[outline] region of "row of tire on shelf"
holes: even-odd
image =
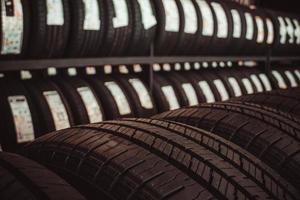
[[[285,90],[276,90],[244,96],[224,102],[204,103],[197,106],[178,109],[155,115],[151,119],[137,118],[127,118],[87,125],[82,125],[59,131],[43,136],[28,144],[23,148],[20,155],[4,152],[0,153],[0,185],[2,189],[0,193],[1,199],[124,199],[184,199],[188,200],[201,199],[291,199],[298,200],[300,196],[300,140],[299,136],[300,130],[300,88],[290,88]]]
[[[154,43],[155,55],[197,55],[201,54],[264,55],[270,48],[274,55],[292,55],[299,52],[300,40],[300,18],[296,15],[266,10],[250,8],[231,1],[203,0],[105,0],[1,0],[0,53],[1,59],[18,58],[40,58],[117,56],[140,55],[149,55],[151,44]]]

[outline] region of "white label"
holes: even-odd
[[[200,87],[206,99],[206,102],[209,103],[214,103],[216,101],[213,93],[209,85],[206,81],[200,81],[198,84]]]
[[[188,62],[184,63],[184,68],[186,71],[190,71],[192,67],[191,67],[190,63],[186,63]]]
[[[82,88],[77,88],[78,93],[79,93],[84,104],[89,118],[89,122],[92,123],[97,123],[103,121],[103,115],[101,111],[100,107],[97,101],[95,96],[89,87],[80,87]]]
[[[240,87],[237,81],[234,77],[229,77],[228,80],[233,89],[234,93],[236,97],[242,96],[242,92]]]
[[[279,72],[275,70],[273,70],[272,73],[276,80],[277,80],[279,88],[283,89],[287,89],[287,86],[283,78]]]
[[[165,30],[171,32],[179,32],[180,26],[180,20],[179,11],[177,6],[175,0],[163,0],[162,2],[164,7],[166,20],[165,25]]]
[[[57,91],[45,91],[47,92],[43,92],[44,97],[45,97],[51,112],[54,122],[56,130],[59,130],[69,128],[70,126],[69,118],[64,104],[60,96]]]
[[[117,105],[120,115],[124,115],[129,114],[131,113],[131,109],[129,105],[128,101],[124,93],[117,83],[112,81],[113,82],[105,82],[105,85],[108,89],[112,95]]]
[[[291,72],[289,71],[285,71],[285,74],[289,80],[291,84],[291,87],[298,87],[298,85],[295,78]]]
[[[175,94],[175,92],[172,86],[165,86],[161,87],[161,89],[167,101],[168,101],[170,110],[174,110],[180,108],[180,106],[178,102],[178,100]]]
[[[218,91],[221,96],[221,100],[224,101],[225,101],[229,99],[229,95],[223,83],[220,79],[215,80],[213,81],[215,86],[216,86],[216,87]]]
[[[245,13],[246,23],[247,28],[246,35],[246,39],[249,40],[253,40],[254,34],[254,24],[253,19],[250,13]]]
[[[182,87],[188,99],[189,103],[190,106],[194,106],[199,104],[195,89],[193,87],[190,83],[184,83],[186,84],[182,84]]]
[[[282,17],[278,17],[278,20],[280,24],[280,42],[281,44],[285,44],[287,39],[287,29],[284,19]]]
[[[198,20],[196,10],[194,6],[194,5],[191,0],[182,0],[179,2],[181,2],[183,9],[184,13],[185,23],[184,32],[186,33],[195,34],[197,32],[198,28]]]
[[[64,23],[64,12],[62,0],[46,0],[47,2],[47,25],[62,26]]]
[[[244,78],[243,77],[242,82],[246,89],[248,95],[249,94],[253,94],[254,92],[254,90],[249,79],[248,78]]]
[[[154,64],[153,66],[153,70],[156,71],[161,71],[161,67],[160,64]]]
[[[263,87],[260,81],[259,82],[259,78],[254,74],[253,74],[251,75],[250,76],[250,77],[254,84],[258,92],[263,92]]]
[[[169,64],[163,64],[163,70],[166,71],[171,71],[171,65]]]
[[[175,65],[175,69],[176,71],[180,71],[181,69],[181,64],[180,63],[176,63]]]
[[[128,26],[129,22],[129,18],[128,9],[127,5],[126,0],[112,0],[114,7],[115,13],[115,17],[113,19],[113,26],[114,28],[118,28]]]
[[[84,11],[85,15],[84,22],[84,30],[100,30],[101,21],[100,20],[100,12],[99,7],[98,0],[83,0],[84,6]]]
[[[128,74],[129,72],[128,68],[126,68],[128,67],[124,65],[120,65],[119,68],[119,72],[122,74]]]
[[[256,15],[255,19],[257,27],[258,32],[257,35],[257,43],[263,43],[264,41],[265,34],[264,27],[264,23],[261,17],[257,16]]]
[[[202,35],[207,36],[213,36],[214,30],[214,20],[212,11],[210,7],[206,1],[204,0],[196,0],[198,6],[201,12],[202,18],[203,27],[202,28]]]
[[[129,82],[132,86],[136,92],[139,98],[139,100],[143,108],[148,109],[153,109],[153,104],[149,93],[142,81],[139,79],[129,79]]]
[[[300,25],[298,20],[294,19],[293,22],[296,28],[295,30],[296,44],[300,44]]]
[[[295,70],[294,72],[298,79],[300,80],[300,71],[299,70]]]
[[[265,87],[266,91],[271,91],[272,89],[271,84],[268,78],[265,74],[259,74],[259,78],[260,78],[262,82]]]
[[[13,16],[9,16],[6,12],[5,4],[11,2],[7,2],[3,0],[1,2],[1,9],[2,17],[1,15],[2,21],[1,20],[2,34],[2,39],[1,43],[2,43],[1,53],[2,55],[11,54],[20,54],[22,49],[23,37],[23,10],[22,5],[20,0],[14,0],[13,3],[13,12],[14,10]]]
[[[111,74],[112,72],[112,66],[110,65],[105,65],[104,68],[104,73],[107,74]]]
[[[242,24],[240,15],[238,11],[234,9],[233,10],[232,8],[231,13],[233,20],[233,37],[236,38],[240,38],[242,33]]]
[[[274,26],[272,21],[268,18],[269,19],[266,19],[267,28],[268,32],[267,40],[267,44],[273,44],[274,40]]]
[[[218,28],[217,35],[218,38],[227,38],[228,36],[228,23],[226,14],[222,6],[218,3],[212,2],[211,4],[216,15],[217,19]]]
[[[289,36],[289,43],[292,44],[294,43],[294,29],[291,19],[290,19],[286,17],[285,19],[287,23],[287,32]]]
[[[27,100],[25,96],[11,96],[9,97],[8,98],[8,102],[9,102],[13,117],[16,134],[17,143],[21,143],[33,141],[35,139],[34,130],[31,113],[29,107]]]
[[[135,64],[133,67],[134,72],[138,73],[143,71],[142,66],[139,64]]]
[[[142,22],[145,30],[147,30],[156,25],[157,23],[157,21],[152,9],[152,7],[150,1],[151,0],[137,0],[139,4],[141,10],[142,18]]]

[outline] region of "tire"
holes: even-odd
[[[105,19],[105,10],[103,0],[90,1],[90,4],[81,0],[69,0],[70,8],[71,19],[70,28],[70,35],[68,43],[66,50],[66,55],[70,57],[99,57],[101,48],[103,42],[102,40],[104,35],[105,25],[106,24]],[[97,24],[97,22],[90,20],[85,22],[87,12],[94,15],[95,19],[100,19],[100,24]],[[94,10],[90,10],[92,6],[98,8],[98,13]]]
[[[65,181],[49,170],[33,161],[15,154],[0,152],[0,172],[1,176],[0,185],[1,188],[0,197],[2,200],[6,200],[11,199],[11,200],[34,199],[47,199],[51,200],[64,199],[71,199],[84,200],[85,198],[67,183]]]
[[[72,111],[65,97],[62,92],[55,83],[48,79],[34,79],[30,80],[23,81],[24,86],[26,87],[33,102],[36,106],[39,111],[39,115],[41,127],[41,134],[45,134],[57,130],[68,128],[75,125]]]
[[[48,13],[46,0],[30,0],[31,17],[30,41],[31,45],[29,51],[29,57],[34,58],[56,58],[61,57],[64,55],[68,40],[69,34],[70,23],[70,19],[69,0],[61,0],[62,4],[60,4],[56,1],[58,8],[62,5],[63,13],[63,24],[62,21],[57,21],[60,19],[57,15],[51,19],[55,19],[58,20],[53,22],[50,19],[48,23],[47,17]]]
[[[105,118],[102,106],[95,92],[88,83],[80,78],[63,76],[51,79],[57,84],[64,95],[72,111],[75,125],[87,124],[92,123],[97,123],[103,121]]]
[[[299,188],[299,162],[300,150],[299,139],[297,134],[297,130],[287,127],[281,127],[281,124],[274,120],[277,116],[273,114],[271,116],[265,115],[266,111],[262,109],[253,109],[249,107],[244,107],[240,105],[235,105],[228,103],[219,103],[211,105],[205,104],[198,107],[184,109],[159,115],[153,118],[160,119],[165,119],[184,123],[208,130],[215,134],[220,136],[236,144],[245,149],[268,165],[276,171],[283,177],[297,188]]]
[[[0,142],[2,150],[12,152],[17,152],[21,151],[21,148],[25,143],[30,142],[41,135],[40,124],[40,119],[38,115],[38,110],[28,92],[24,86],[21,81],[17,80],[7,79],[2,78],[0,81],[0,88],[1,92],[0,99],[1,120],[0,127],[1,131],[0,138]],[[15,119],[18,120],[22,120],[23,118],[23,123],[15,123]],[[14,105],[16,113],[13,112],[11,105]]]
[[[21,45],[18,52],[13,51],[3,51],[4,47],[5,46],[1,43],[4,39],[5,35],[4,25],[3,20],[6,20],[2,17],[4,16],[4,12],[2,9],[2,5],[1,5],[0,12],[0,23],[1,21],[0,30],[0,59],[7,59],[11,60],[17,59],[24,58],[28,52],[28,43],[30,32],[29,34],[30,17],[28,1],[26,0],[21,0],[20,3],[21,1],[22,12],[23,16],[21,20],[23,24],[22,27],[23,31],[21,35]],[[13,3],[14,8],[12,9],[16,10],[16,4]],[[13,34],[19,33],[15,29]],[[10,32],[5,33],[11,35],[12,33]],[[1,1],[1,4],[3,3],[6,1]]]
[[[44,164],[65,178],[84,195],[93,197],[97,195],[106,196],[110,195],[111,199],[127,199],[131,198],[138,199],[161,199],[165,197],[169,199],[193,199],[197,197],[201,199],[215,198],[220,199],[228,199],[255,198],[260,199],[289,197],[295,199],[299,197],[299,193],[274,172],[238,147],[205,131],[180,124],[163,121],[144,119],[127,119],[120,121],[111,121],[99,124],[83,126],[66,131],[53,133],[34,142],[26,147],[26,155]],[[274,185],[270,186],[252,170],[243,164],[245,162],[260,171],[262,176],[271,179]],[[233,151],[242,161],[235,160],[227,151]],[[275,191],[272,186],[280,189]],[[137,130],[141,134],[134,134]],[[131,181],[128,185],[129,176]]]

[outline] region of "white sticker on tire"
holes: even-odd
[[[138,96],[142,107],[146,109],[153,109],[153,103],[152,101],[149,93],[143,82],[139,79],[133,78],[135,79],[129,79],[129,82],[134,89]]]
[[[286,44],[287,38],[287,29],[284,19],[282,17],[278,17],[278,19],[280,26],[280,43],[282,44]]]
[[[215,98],[215,97],[208,83],[206,82],[208,81],[200,81],[198,84],[200,87],[206,99],[206,102],[209,103],[214,103],[216,101]]]
[[[180,20],[179,11],[176,3],[175,0],[163,0],[162,2],[164,7],[166,20],[165,25],[165,31],[174,32],[179,32],[180,26]]]
[[[77,90],[84,104],[89,118],[89,122],[92,123],[97,123],[103,121],[103,115],[101,111],[100,107],[97,101],[95,96],[89,87],[79,87],[81,88],[77,88]]]
[[[229,99],[229,95],[226,89],[224,84],[223,83],[220,79],[217,79],[213,81],[213,82],[217,89],[221,97],[221,100],[224,101],[228,100]]]
[[[240,87],[237,81],[234,77],[229,77],[228,80],[233,89],[234,93],[236,97],[242,96],[242,92]]]
[[[233,37],[236,38],[240,38],[242,33],[242,24],[241,17],[238,11],[234,9],[233,10],[232,8],[231,13],[233,20]]]
[[[272,87],[269,79],[266,75],[266,74],[261,73],[260,75],[259,73],[259,78],[260,78],[266,90],[267,91],[271,91],[272,89]]]
[[[218,28],[217,35],[218,38],[227,38],[228,36],[228,20],[224,9],[221,4],[213,2],[211,4],[216,15],[217,19]]]
[[[282,76],[278,71],[274,70],[273,69],[272,73],[276,80],[277,80],[279,88],[283,89],[287,89],[287,86],[285,82],[283,77]]]
[[[6,1],[2,0],[1,3],[1,32],[2,30],[1,53],[2,55],[13,54],[20,54],[22,50],[23,38],[23,10],[22,5],[20,0]],[[6,11],[6,6],[9,6],[13,8],[13,13],[10,13]]]
[[[181,0],[180,2],[183,8],[184,13],[185,23],[184,31],[185,33],[194,34],[197,32],[198,28],[198,20],[196,10],[194,6],[194,5],[191,0]]]
[[[214,20],[212,11],[210,7],[206,1],[204,0],[196,0],[196,2],[200,10],[202,17],[202,21],[203,25],[202,30],[202,35],[207,36],[213,36],[214,30]]]
[[[298,87],[298,85],[294,76],[291,72],[287,70],[286,72],[285,70],[285,74],[289,80],[291,85],[291,87]]]
[[[86,30],[100,30],[101,23],[100,18],[100,12],[99,7],[98,0],[83,0],[84,7],[84,11],[85,15],[84,18],[84,24],[83,29]]]
[[[57,26],[62,26],[64,23],[64,13],[63,4],[62,0],[46,0],[47,6],[47,25],[52,26],[50,25]]]
[[[177,98],[175,94],[175,92],[172,86],[165,86],[161,87],[161,89],[167,101],[168,101],[169,107],[170,110],[174,110],[180,108],[180,106]]]
[[[151,28],[157,24],[157,21],[151,6],[150,0],[137,0],[139,4],[142,16],[142,22],[145,30],[147,30]]]
[[[274,26],[272,21],[270,20],[272,19],[267,18],[266,21],[268,34],[267,39],[267,44],[273,44],[275,36],[274,35]]]
[[[294,72],[300,82],[300,71],[299,70],[295,70]]]
[[[51,112],[56,130],[59,130],[69,128],[70,126],[69,118],[64,104],[60,96],[57,91],[45,91],[47,92],[43,92],[43,94],[47,102]]]
[[[113,19],[113,27],[115,28],[119,28],[123,27],[128,26],[129,22],[129,16],[127,4],[126,0],[112,0],[114,6],[115,16]]]
[[[249,79],[248,78],[244,78],[243,77],[242,82],[246,90],[247,94],[253,94],[254,92],[254,90]]]
[[[186,84],[182,84],[182,87],[186,95],[190,106],[194,106],[199,104],[196,92],[193,86],[189,83],[184,83]]]
[[[299,46],[300,42],[300,25],[298,20],[294,19],[293,22],[296,28],[295,31],[296,44],[298,44]]]
[[[259,82],[259,78],[254,74],[253,74],[251,75],[250,76],[250,77],[256,88],[258,92],[263,92],[263,87],[260,81]]]
[[[246,23],[247,30],[246,31],[246,39],[249,40],[253,40],[254,34],[254,24],[252,15],[249,13],[245,13]]]
[[[289,36],[289,41],[287,41],[291,44],[293,44],[295,40],[294,38],[295,34],[293,33],[295,33],[292,21],[291,20],[291,19],[286,17],[285,20],[287,24],[287,32]]]
[[[33,141],[35,139],[33,121],[32,123],[32,118],[31,114],[27,100],[25,96],[11,96],[7,98],[12,112],[14,123],[16,133],[16,137],[17,143],[21,143]]]
[[[109,90],[113,97],[117,105],[120,115],[126,115],[131,113],[131,109],[129,105],[128,99],[126,97],[124,93],[120,87],[116,82],[110,81],[112,82],[105,82],[105,85],[108,90]]]
[[[264,24],[264,23],[261,17],[257,16],[256,15],[255,20],[257,27],[257,32],[258,30],[257,37],[257,41],[255,42],[259,43],[259,44],[264,42],[265,35]]]

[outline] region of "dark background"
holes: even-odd
[[[255,3],[257,5],[263,7],[272,9],[277,10],[288,12],[291,12],[300,14],[300,0],[256,0]]]

